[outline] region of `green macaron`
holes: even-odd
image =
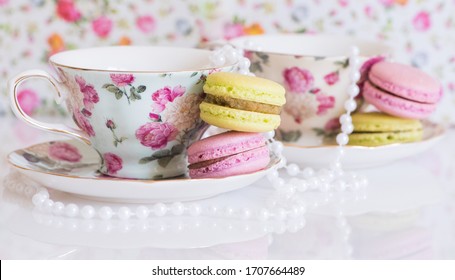
[[[358,113],[352,115],[352,122],[354,127],[354,131],[349,137],[349,145],[366,146],[379,146],[397,143],[405,143],[418,141],[422,139],[423,132],[422,123],[418,120],[401,118],[392,116],[383,113],[373,112],[368,113]]]

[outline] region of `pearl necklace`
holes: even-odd
[[[275,190],[268,201],[268,207],[253,210],[246,207],[239,209],[235,209],[229,206],[221,208],[214,205],[203,208],[199,203],[195,202],[184,203],[176,202],[168,204],[162,203],[157,203],[148,206],[140,205],[134,208],[123,206],[114,209],[110,206],[102,206],[97,208],[91,205],[78,206],[74,203],[64,204],[63,202],[50,199],[48,190],[36,184],[32,187],[10,182],[10,186],[16,184],[14,188],[25,189],[27,195],[32,197],[32,202],[37,209],[45,213],[72,218],[78,217],[86,219],[98,218],[102,220],[108,220],[115,218],[122,220],[133,218],[144,220],[150,217],[161,217],[166,215],[179,216],[187,215],[195,217],[200,215],[216,217],[220,216],[244,219],[254,219],[265,221],[270,219],[283,220],[290,218],[302,217],[306,210],[305,204],[294,197],[297,192],[318,191],[324,192],[352,190],[356,191],[368,184],[367,179],[363,176],[359,176],[354,173],[345,173],[342,169],[341,160],[344,153],[343,147],[348,143],[349,135],[353,130],[352,119],[350,115],[356,108],[356,103],[354,99],[359,93],[359,89],[356,83],[360,77],[359,69],[358,47],[352,47],[349,59],[351,84],[348,89],[349,99],[343,104],[347,112],[340,117],[341,131],[336,138],[338,144],[337,155],[334,162],[330,164],[329,169],[322,169],[316,172],[310,167],[300,170],[299,166],[292,163],[287,165],[286,160],[282,155],[283,143],[274,139],[274,130],[265,134],[271,152],[281,159],[277,167],[268,173],[267,178]],[[226,45],[212,52],[209,59],[214,67],[219,67],[227,63],[237,64],[235,71],[241,74],[255,75],[249,71],[250,63],[249,59],[243,56],[243,51],[235,48],[230,45]],[[286,180],[280,176],[279,169],[284,169],[291,179]]]

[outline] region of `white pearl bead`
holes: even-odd
[[[47,213],[51,213],[53,209],[53,206],[54,202],[52,200],[48,199],[47,199],[41,204],[41,208],[43,212]]]
[[[348,93],[351,98],[352,98],[356,97],[359,93],[359,87],[355,84],[348,86]]]
[[[75,204],[71,203],[71,204],[66,205],[65,210],[65,215],[68,217],[76,217],[78,215],[79,211],[79,207]]]
[[[308,186],[309,186],[308,182],[305,180],[301,180],[301,181],[297,186],[297,190],[300,192],[304,192],[308,190]]]
[[[178,202],[174,202],[171,206],[171,211],[173,214],[174,215],[178,216],[183,214],[184,212],[184,205],[182,203]]]
[[[102,206],[98,211],[98,216],[103,220],[108,220],[112,218],[113,214],[113,212],[111,208],[107,206]]]
[[[234,214],[234,209],[231,207],[229,206],[225,208],[224,215],[227,217],[232,217]]]
[[[32,198],[32,203],[36,206],[40,206],[46,199],[47,198],[39,193],[35,194]]]
[[[276,154],[281,154],[283,150],[283,146],[282,142],[278,141],[274,141],[271,145],[271,150]]]
[[[300,169],[298,165],[294,164],[289,164],[286,169],[287,169],[287,173],[291,176],[296,176],[300,171]]]
[[[308,180],[308,184],[310,189],[316,189],[318,188],[320,184],[320,180],[318,178],[314,177],[313,177],[309,179]]]
[[[354,128],[355,127],[351,124],[345,124],[347,123],[343,124],[341,128],[343,133],[349,134],[353,132]]]
[[[313,176],[314,176],[314,171],[311,167],[307,167],[303,169],[303,173],[302,173],[304,178],[307,179]]]
[[[344,133],[339,133],[336,137],[336,142],[340,145],[346,145],[348,143],[349,139],[348,135]]]
[[[237,52],[236,54],[235,50],[227,50],[229,51],[225,51],[224,53],[226,60],[227,63],[232,64],[236,63],[238,61]]]
[[[209,58],[213,66],[218,67],[222,66],[224,65],[226,61],[225,57],[222,54],[214,53]]]
[[[146,219],[149,215],[150,211],[148,207],[142,205],[137,207],[135,213],[137,218],[140,219]]]
[[[188,205],[188,211],[191,216],[196,216],[200,215],[200,214],[202,211],[201,207],[199,207],[201,206],[195,203]]]
[[[334,184],[334,189],[337,191],[344,191],[346,188],[346,183],[344,181],[340,180],[341,181],[336,181]]]
[[[263,221],[268,220],[268,219],[270,215],[268,210],[264,208],[263,208],[259,210],[258,215],[259,216],[257,216],[259,220]]]
[[[357,82],[360,78],[360,73],[357,71],[350,73],[350,78],[353,82]]]
[[[273,139],[275,135],[275,131],[273,130],[271,131],[269,131],[261,134],[265,137],[263,138],[266,138],[267,140],[272,139]]]
[[[243,208],[241,211],[240,215],[242,219],[249,219],[251,217],[252,213],[250,209],[248,208]]]
[[[248,75],[249,74],[249,70],[245,69],[239,69],[238,72],[239,74],[244,75]]]
[[[275,218],[279,220],[283,220],[286,219],[287,213],[287,212],[284,208],[281,208],[277,209],[277,210],[275,214]]]
[[[123,206],[119,208],[117,212],[118,218],[121,220],[127,220],[129,219],[131,215],[131,211],[130,208]]]
[[[153,211],[156,216],[160,217],[165,215],[167,211],[167,208],[165,204],[161,203],[158,203],[153,206]]]
[[[346,123],[352,123],[352,117],[348,114],[344,114],[340,116],[339,120],[341,125],[345,124]]]
[[[240,58],[238,63],[238,67],[241,69],[243,69],[248,70],[250,66],[250,64],[251,64],[249,59],[244,57],[242,58]]]
[[[40,190],[38,193],[47,199],[49,199],[49,194],[47,190],[45,188],[44,190]]]
[[[54,203],[53,208],[52,210],[53,214],[58,215],[62,215],[64,212],[65,206],[61,201],[60,203],[59,201]]]
[[[277,170],[273,169],[275,170],[270,171],[267,175],[267,179],[270,181],[272,181],[276,179],[277,178],[279,178],[279,174]]]
[[[356,46],[352,46],[350,49],[350,51],[351,55],[356,56],[360,55],[359,54],[359,48]]]
[[[272,182],[272,186],[276,189],[282,188],[285,184],[285,183],[284,179],[280,178],[275,178]]]
[[[346,100],[344,104],[344,108],[349,112],[353,112],[357,107],[357,103],[353,100]]]
[[[286,184],[283,188],[279,189],[278,192],[279,194],[286,198],[290,198],[295,192],[295,187],[289,184]]]
[[[331,163],[330,162],[329,168],[332,170],[338,170],[342,168],[342,166],[340,162],[339,161],[335,161]]]
[[[81,214],[84,219],[90,219],[94,217],[96,213],[94,207],[90,205],[84,205],[81,210]]]

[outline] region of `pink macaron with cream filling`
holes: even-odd
[[[442,87],[440,83],[429,75],[418,69],[410,66],[391,62],[384,61],[375,64],[369,73],[368,79],[363,88],[363,95],[366,101],[373,105],[381,111],[395,116],[414,119],[422,119],[428,117],[436,108],[437,103],[442,98]]]
[[[224,177],[245,174],[257,171],[265,168],[270,161],[269,151],[264,137],[259,133],[253,133],[229,131],[200,140],[192,144],[188,149],[189,174],[191,178],[209,178]]]

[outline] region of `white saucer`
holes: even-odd
[[[158,201],[162,202],[177,201],[186,201],[206,198],[245,187],[264,177],[271,168],[277,164],[280,160],[274,156],[265,169],[249,174],[221,178],[199,179],[191,179],[186,177],[164,180],[144,180],[124,179],[105,176],[99,173],[100,159],[96,151],[82,143],[74,140],[63,141],[77,148],[82,157],[77,163],[53,159],[49,154],[49,146],[54,142],[47,142],[11,152],[8,156],[9,163],[19,171],[30,178],[45,186],[56,190],[103,201],[116,201],[140,203]]]
[[[429,122],[423,122],[424,129],[422,141],[408,143],[394,144],[376,147],[350,146],[345,146],[345,154],[342,159],[343,167],[347,169],[355,169],[375,167],[383,165],[411,156],[421,153],[432,147],[444,137],[445,129],[440,125]],[[317,168],[327,167],[335,159],[337,146],[336,145],[316,146],[301,146],[289,143],[284,143],[284,149],[283,154],[287,161]]]

